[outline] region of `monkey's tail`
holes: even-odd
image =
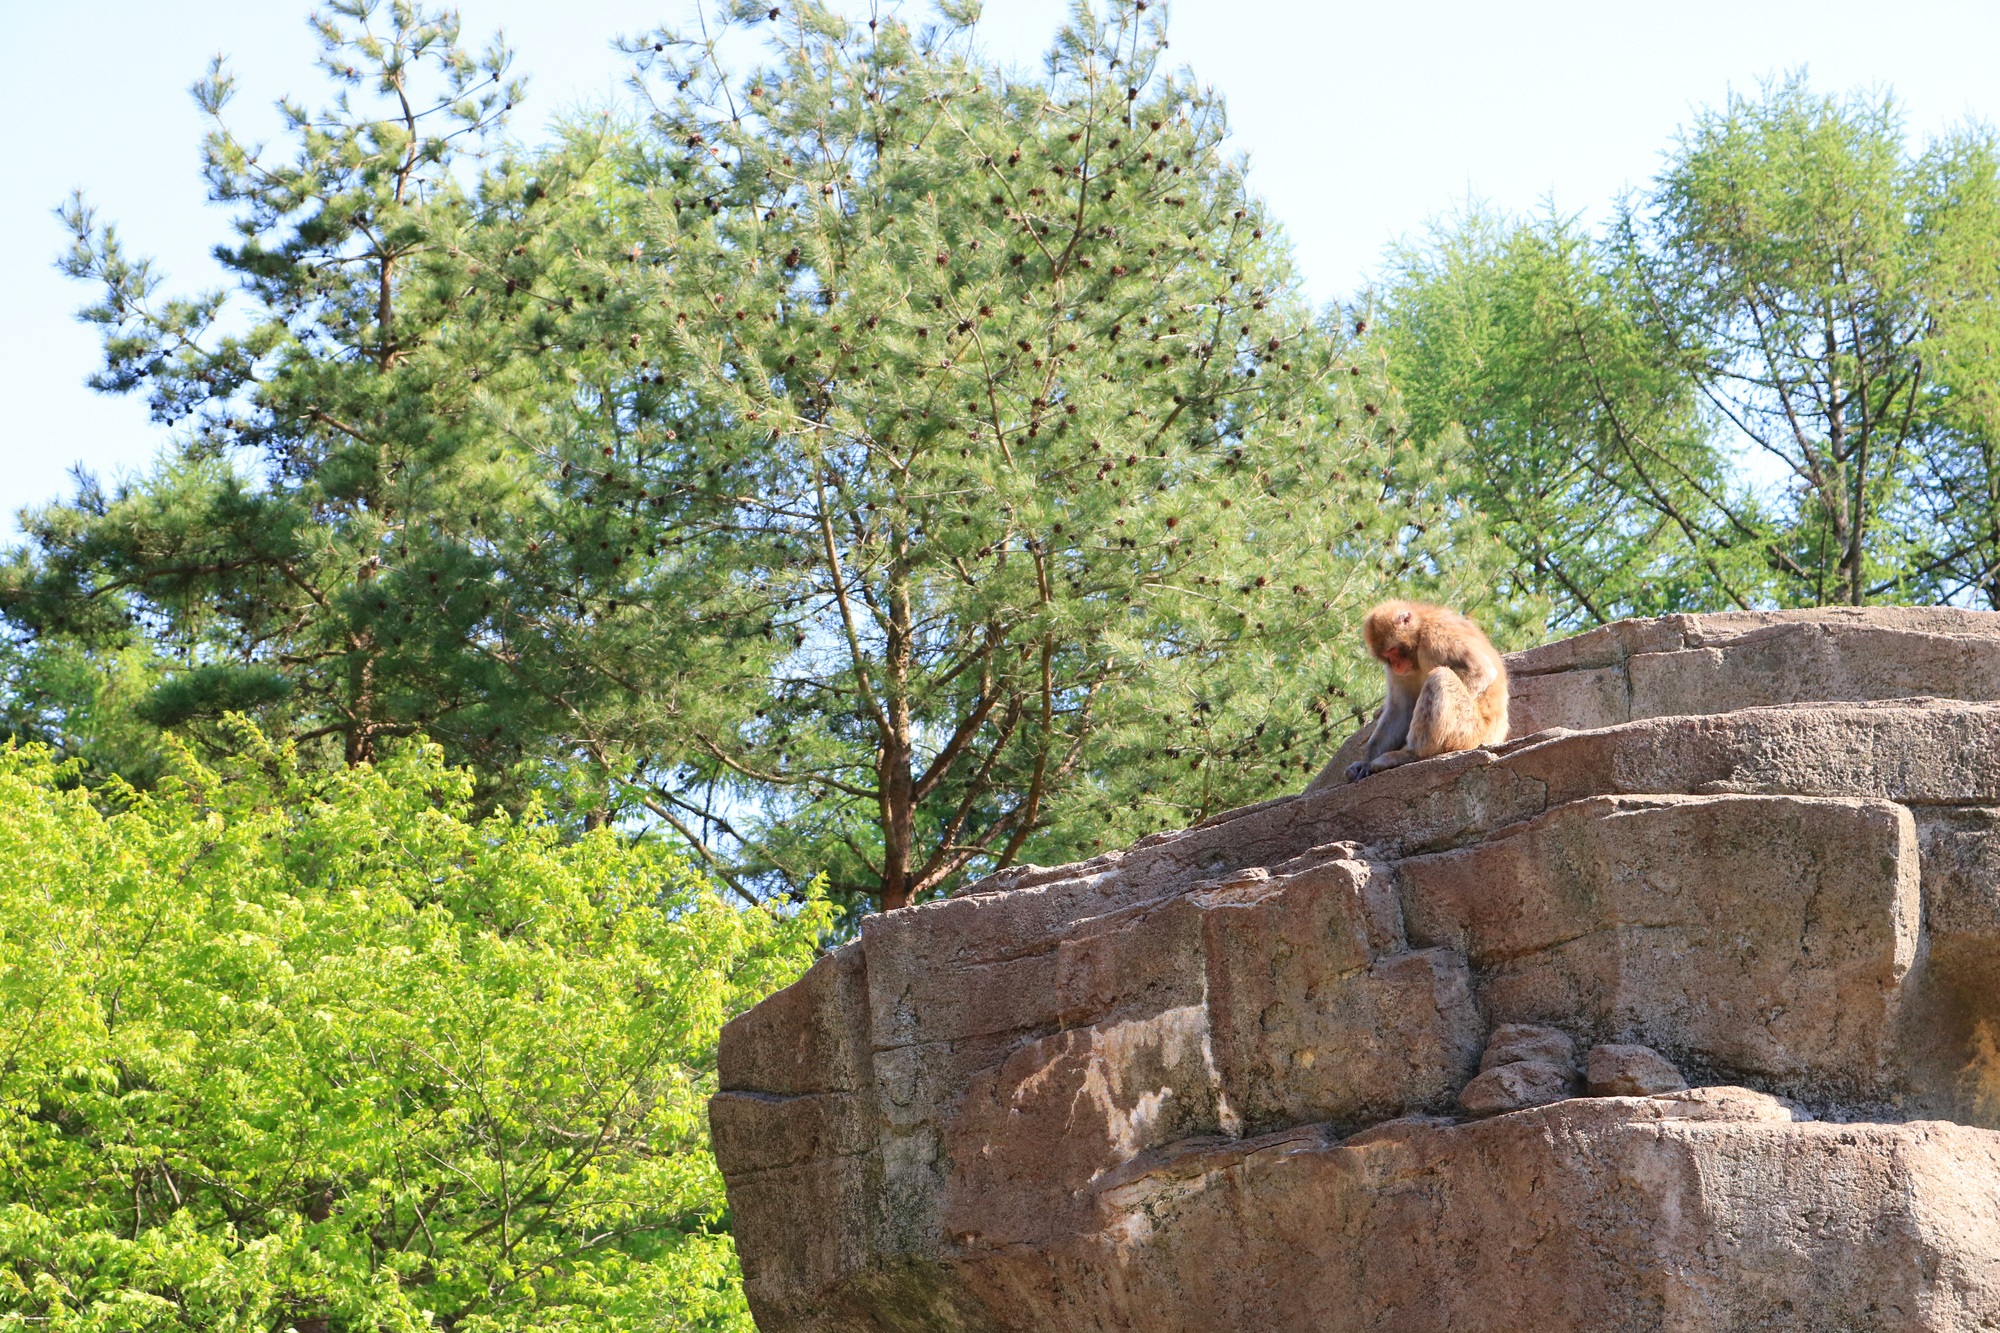
[[[1429,673],[1416,701],[1410,722],[1408,744],[1419,758],[1429,758],[1439,754],[1476,748],[1483,743],[1487,727],[1478,704],[1455,671],[1439,665]]]

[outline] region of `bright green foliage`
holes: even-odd
[[[600,833],[566,845],[537,824],[464,818],[470,782],[429,748],[392,747],[381,764],[303,777],[290,757],[240,730],[246,754],[211,771],[184,758],[157,790],[106,816],[40,750],[0,750],[0,1156],[0,1312],[34,1326],[82,1330],[748,1328],[704,1126],[718,1024],[803,966],[825,919],[817,904],[790,916],[728,908],[677,858]]]
[[[1630,273],[1561,217],[1515,224],[1476,212],[1437,234],[1431,246],[1405,251],[1382,296],[1383,335],[1418,438],[1447,440],[1462,433],[1472,505],[1486,515],[1512,554],[1511,586],[1501,595],[1543,599],[1556,625],[1588,624],[1628,616],[1743,606],[1768,596],[1770,535],[1753,498],[1730,477],[1693,382],[1681,372]]]
[[[1894,518],[1903,524],[1913,552],[1904,587],[1914,599],[1978,604],[2000,611],[2000,141],[1991,129],[1976,127],[1933,143],[1916,167],[1922,175],[1921,195],[1932,202],[1920,224],[1927,238],[1925,284],[1933,299],[1923,342],[1925,373],[1916,469]]]
[[[699,42],[664,34],[633,46],[660,101],[627,170],[636,233],[587,269],[535,277],[574,314],[549,337],[575,349],[576,409],[516,428],[562,456],[577,613],[630,624],[607,668],[634,684],[624,707],[592,713],[583,742],[621,791],[770,883],[801,883],[823,868],[843,897],[895,906],[1016,858],[1067,858],[1298,786],[1376,684],[1351,635],[1360,611],[1393,584],[1467,597],[1484,550],[1454,551],[1436,461],[1405,448],[1376,358],[1310,315],[1271,222],[1225,152],[1221,104],[1165,67],[1157,15],[1118,3],[1075,12],[1041,77],[1012,81],[971,55],[971,29],[950,16],[918,34],[892,16],[863,27],[814,4],[744,10],[736,26],[772,33],[773,64],[738,74],[718,58],[726,19]]]
[[[1922,346],[1934,295],[1926,286],[1927,219],[1939,202],[1924,197],[1925,174],[1903,154],[1901,126],[1892,104],[1816,96],[1796,76],[1754,101],[1734,95],[1722,110],[1697,117],[1640,213],[1625,217],[1623,247],[1645,271],[1648,285],[1684,352],[1684,363],[1729,427],[1791,471],[1793,520],[1780,570],[1791,580],[1785,601],[1860,603],[1895,587],[1902,561],[1885,513],[1907,475],[1923,387]]]
[[[2000,605],[2000,476],[1996,476],[1991,386],[2000,375],[1994,311],[2000,304],[2000,205],[1991,132],[1965,130],[1910,153],[1893,102],[1817,95],[1797,76],[1697,116],[1654,183],[1596,240],[1558,219],[1514,228],[1479,217],[1408,259],[1386,292],[1397,375],[1425,437],[1463,427],[1474,463],[1474,502],[1490,511],[1514,553],[1519,584],[1555,598],[1559,620],[1584,621],[1643,611],[1937,598]]]

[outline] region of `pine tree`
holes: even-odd
[[[1404,448],[1376,359],[1307,308],[1273,223],[1227,153],[1222,103],[1166,64],[1158,13],[1134,2],[1076,11],[1039,78],[1010,79],[974,56],[969,9],[915,32],[893,17],[857,24],[813,3],[713,19],[697,41],[665,31],[632,46],[657,101],[628,178],[641,195],[634,242],[573,275],[554,341],[599,349],[566,413],[516,424],[523,437],[565,458],[559,539],[573,554],[576,618],[590,617],[602,667],[634,682],[620,706],[587,713],[576,736],[619,802],[635,802],[764,885],[801,884],[823,870],[846,901],[896,907],[998,866],[1087,853],[1299,786],[1377,687],[1351,639],[1359,612],[1388,586],[1437,586],[1462,596],[1482,556],[1453,549],[1434,461]],[[739,74],[721,58],[731,29],[772,32],[773,63]],[[622,619],[615,658],[598,627]]]
[[[144,636],[168,651],[174,666],[137,708],[157,725],[199,729],[231,710],[253,712],[304,743],[326,738],[349,764],[371,760],[382,737],[428,731],[491,773],[520,753],[518,718],[531,705],[504,668],[508,638],[521,632],[494,540],[537,473],[533,460],[496,447],[473,400],[478,371],[455,353],[455,322],[471,275],[451,238],[519,200],[473,198],[463,184],[522,92],[499,45],[476,57],[463,46],[456,17],[403,3],[341,0],[314,21],[324,50],[319,65],[342,89],[326,109],[281,103],[293,155],[243,143],[223,120],[234,82],[218,60],[194,91],[213,124],[202,153],[211,199],[237,209],[234,241],[215,250],[237,289],[171,299],[150,263],[129,257],[118,234],[78,198],[64,212],[76,238],[64,267],[103,292],[84,316],[103,328],[106,361],[95,388],[143,394],[173,441],[157,472],[110,495],[91,483],[73,500],[28,515],[28,541],[0,576],[0,611],[46,643],[112,653]]]
[[[950,6],[931,28],[852,24],[817,6],[717,17],[699,42],[660,32],[632,49],[655,103],[644,122],[572,121],[551,144],[476,156],[519,96],[500,50],[473,61],[450,20],[398,5],[378,37],[374,6],[354,0],[323,30],[328,72],[387,101],[289,110],[298,156],[277,166],[218,128],[207,143],[211,188],[244,215],[224,257],[253,313],[246,332],[220,337],[223,296],[160,302],[156,277],[78,205],[72,272],[104,284],[108,390],[145,391],[177,440],[168,464],[139,484],[42,510],[0,586],[0,609],[50,651],[155,644],[171,663],[137,710],[160,727],[223,734],[228,710],[354,765],[371,761],[382,738],[425,731],[482,776],[489,800],[539,788],[580,823],[670,828],[745,896],[798,890],[824,871],[847,906],[899,905],[1016,861],[1086,855],[1300,785],[1380,689],[1352,634],[1361,609],[1391,588],[1483,606],[1494,552],[1450,485],[1448,454],[1412,446],[1362,321],[1307,306],[1277,229],[1227,153],[1221,101],[1166,65],[1159,13],[1131,0],[1066,27],[1041,78],[1010,79],[973,54],[972,14]],[[725,38],[746,28],[772,35],[772,63],[738,72],[723,61]],[[199,93],[219,117],[229,84],[217,69]]]

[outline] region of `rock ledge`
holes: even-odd
[[[1449,756],[1251,808],[1077,866],[1016,868],[957,898],[866,919],[861,936],[725,1029],[712,1120],[752,1306],[765,1333],[787,1330],[1825,1330],[2000,1328],[2000,1060],[2000,614],[1887,609],[1684,617],[1623,623],[1513,657],[1518,723],[1544,728],[1495,751]]]

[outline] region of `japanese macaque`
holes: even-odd
[[[1483,632],[1470,619],[1439,606],[1392,599],[1372,608],[1363,623],[1367,649],[1386,667],[1387,696],[1368,741],[1364,759],[1348,766],[1349,781],[1420,759],[1505,742],[1508,731],[1508,682],[1504,663]]]

